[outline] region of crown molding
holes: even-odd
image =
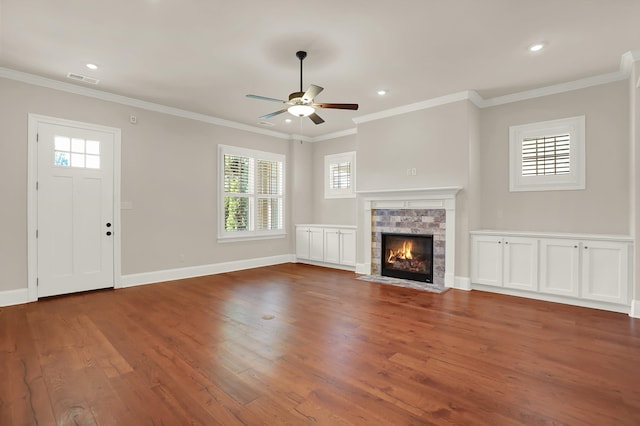
[[[335,132],[311,138],[311,142],[318,142],[326,140],[334,139],[346,136],[353,135],[357,134],[357,128],[350,128],[352,129],[348,129],[341,131]]]
[[[290,140],[292,136],[288,134],[251,126],[203,114],[150,102],[115,94],[108,92],[76,85],[19,71],[6,68],[0,66],[0,77],[18,81],[29,84],[102,100],[142,109],[194,120],[216,125],[222,126],[283,139]]]
[[[611,73],[595,76],[573,81],[511,94],[487,99],[483,101],[479,107],[483,108],[490,107],[542,97],[586,88],[628,79],[628,76],[619,71]]]
[[[621,58],[620,67],[620,72],[628,76],[631,74],[632,67],[634,62],[640,60],[640,50],[636,50],[632,51],[629,51],[623,54]]]
[[[464,100],[469,100],[471,96],[469,91],[463,91],[411,104],[390,109],[354,118],[353,121],[357,124],[381,119],[404,114],[417,111],[431,108],[439,106]]]
[[[313,142],[315,142],[315,139],[311,137],[306,136],[299,134],[293,134],[289,135],[289,140],[294,141]]]
[[[624,53],[621,58],[619,71],[516,93],[485,99],[473,90],[463,91],[354,118],[353,122],[357,125],[363,123],[444,105],[451,103],[467,100],[479,108],[485,108],[577,90],[628,79],[634,63],[640,60],[640,50],[634,50]],[[6,78],[26,83],[139,108],[212,124],[288,140],[299,140],[307,142],[318,142],[350,135],[357,134],[357,127],[315,137],[308,137],[296,134],[290,134],[273,131],[211,116],[149,102],[39,76],[6,68],[0,67],[0,77]],[[640,79],[636,85],[640,88]]]

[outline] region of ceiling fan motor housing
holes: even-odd
[[[294,92],[289,95],[289,102],[291,102],[297,104],[304,104],[304,102],[302,99],[303,96],[305,92]]]

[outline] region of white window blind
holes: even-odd
[[[224,194],[225,192],[224,205],[225,231],[245,231],[249,229],[250,211],[250,194],[252,193],[253,173],[253,159],[246,157],[231,155],[224,155]]]
[[[284,232],[284,156],[280,155],[221,145],[219,149],[221,161],[222,187],[222,217],[220,238],[227,238],[262,237]]]
[[[351,162],[345,162],[341,163],[335,164],[330,164],[330,189],[346,189],[351,187]]]
[[[564,135],[548,136],[533,138],[525,138],[522,142],[522,176],[558,175],[570,173],[571,168],[570,155],[570,134],[562,134]]]
[[[260,230],[267,230],[282,229],[282,206],[281,199],[283,191],[282,170],[282,162],[261,160],[257,160],[257,177],[256,181],[257,191],[257,207],[256,228]]]

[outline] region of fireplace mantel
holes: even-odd
[[[446,209],[446,237],[445,276],[445,287],[454,287],[455,275],[455,217],[456,195],[463,188],[457,187],[439,187],[437,188],[426,188],[358,191],[357,193],[361,200],[363,208],[362,225],[362,246],[364,250],[364,263],[357,266],[357,272],[363,274],[371,274],[371,236],[372,232],[371,219],[371,210],[376,209]]]

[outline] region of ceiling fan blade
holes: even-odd
[[[281,110],[264,115],[258,118],[261,119],[267,119],[275,116],[285,112],[288,110],[286,109],[282,109],[284,110]]]
[[[286,101],[278,99],[267,97],[257,95],[247,94],[246,97],[254,99],[263,100],[269,101],[282,103],[286,103]]]
[[[313,113],[308,116],[316,125],[321,124],[325,121],[318,115],[315,113]]]
[[[317,104],[312,104],[313,107],[321,108],[334,109],[338,109],[357,110],[359,106],[358,104],[335,103],[334,103],[321,103]]]
[[[325,90],[321,87],[313,84],[309,86],[309,87],[306,91],[302,97],[302,101],[306,103],[312,102],[315,97],[322,91]]]

